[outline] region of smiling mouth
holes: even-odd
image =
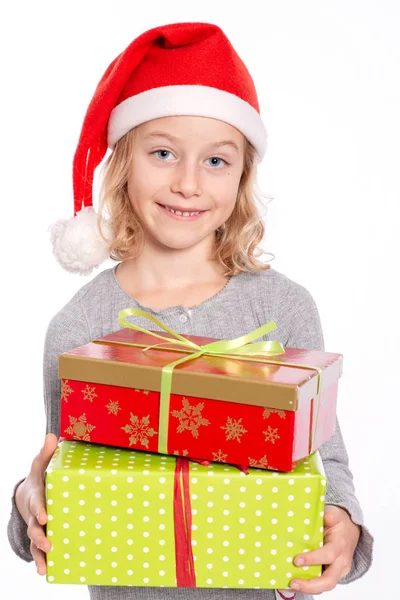
[[[178,216],[189,217],[196,216],[206,211],[199,210],[193,211],[191,211],[183,210],[179,208],[175,207],[174,208],[170,206],[157,203],[158,205],[169,212]]]

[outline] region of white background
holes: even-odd
[[[3,598],[88,598],[86,587],[50,586],[35,571],[12,554],[5,537],[12,485],[26,471],[45,434],[42,395],[42,345],[48,321],[88,279],[67,274],[54,262],[46,229],[56,218],[72,215],[71,164],[84,113],[101,75],[112,59],[143,31],[160,24],[178,21],[209,21],[222,26],[256,81],[262,112],[269,134],[269,148],[258,178],[263,190],[275,197],[268,210],[265,247],[277,256],[271,265],[310,290],[319,307],[328,351],[344,353],[345,369],[340,385],[338,410],[365,519],[376,539],[374,567],[364,578],[327,594],[332,600],[394,598],[398,591],[399,487],[397,474],[399,426],[399,274],[400,132],[400,7],[396,0],[267,1],[257,2],[117,1],[24,2],[12,0],[1,14],[1,167],[2,266],[1,423],[1,585]]]

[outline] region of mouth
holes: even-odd
[[[195,210],[197,209],[188,210],[187,208],[175,206],[163,205],[157,202],[157,204],[162,210],[173,218],[183,220],[195,220],[208,211],[202,210]]]

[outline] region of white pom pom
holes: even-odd
[[[93,207],[87,207],[78,212],[75,217],[68,219],[61,219],[51,226],[50,231],[50,236],[54,254],[57,260],[66,271],[83,275],[89,275],[93,269],[97,267],[109,257],[109,248],[107,244],[100,235],[97,226],[97,215]],[[111,233],[109,224],[105,221],[105,225],[102,230],[106,238]]]

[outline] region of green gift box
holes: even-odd
[[[309,579],[321,575],[321,566],[295,567],[292,561],[297,554],[318,548],[323,543],[323,517],[326,481],[320,456],[317,451],[290,473],[283,473],[250,468],[247,475],[234,466],[214,462],[206,466],[177,457],[109,447],[73,441],[63,441],[59,445],[46,473],[46,490],[48,517],[47,534],[53,546],[47,557],[47,581],[53,583],[69,583],[95,585],[220,588],[287,588],[291,579],[298,577]]]

